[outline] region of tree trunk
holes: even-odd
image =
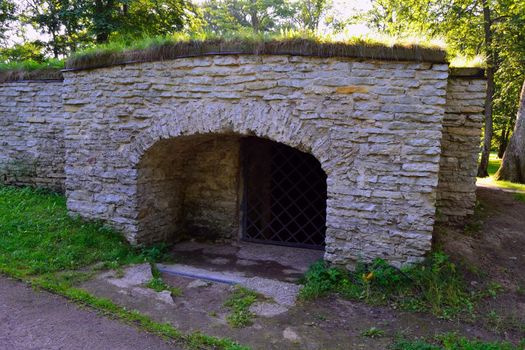
[[[499,148],[498,149],[498,159],[502,159],[508,144],[508,143],[510,128],[509,122],[506,122],[502,131]]]
[[[484,27],[485,43],[485,48],[487,56],[487,67],[486,71],[487,81],[487,94],[485,102],[485,117],[484,140],[482,150],[482,154],[477,175],[479,177],[488,177],[488,168],[492,137],[493,135],[493,122],[492,118],[493,106],[493,98],[495,86],[494,82],[495,64],[494,54],[492,46],[491,15],[488,0],[483,0]]]
[[[509,142],[503,158],[502,165],[495,175],[495,180],[505,180],[518,183],[525,183],[525,81],[521,90],[520,101],[520,105],[518,111],[515,128]]]
[[[108,28],[109,24],[112,20],[111,16],[113,8],[113,1],[108,0],[106,4],[101,0],[96,0],[95,3],[94,24],[95,40],[97,44],[100,44],[108,42],[110,32]]]

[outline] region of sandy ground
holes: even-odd
[[[0,275],[0,350],[58,349],[65,350],[73,349],[77,350],[86,349],[93,350],[100,349],[125,350],[139,349],[144,350],[153,349],[158,350],[181,349],[174,344],[169,344],[159,338],[118,322],[99,315],[92,310],[80,309],[63,298],[46,292],[36,291],[24,284]]]

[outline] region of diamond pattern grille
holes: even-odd
[[[326,176],[319,163],[313,156],[296,150],[290,147],[270,141],[254,138],[247,138],[243,140],[242,147],[245,193],[244,194],[244,228],[243,239],[251,241],[295,246],[318,249],[324,249],[326,225]]]

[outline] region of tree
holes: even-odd
[[[292,11],[296,13],[292,16],[292,21],[295,22],[299,29],[308,31],[317,32],[322,18],[331,7],[331,0],[301,0],[296,3],[294,11]]]
[[[485,128],[481,159],[478,169],[478,176],[488,176],[488,163],[490,151],[498,147],[503,154],[515,120],[521,84],[525,75],[525,34],[522,30],[525,26],[525,2],[518,0],[433,0],[429,1],[417,0],[396,1],[392,0],[375,0],[372,9],[361,17],[379,31],[396,36],[424,35],[429,37],[438,36],[444,37],[452,54],[462,54],[468,56],[483,54],[486,58],[487,93],[485,105]],[[499,145],[495,147],[494,138]]]
[[[251,30],[257,33],[274,31],[288,23],[294,13],[294,8],[285,0],[208,0],[203,4],[202,9],[208,28],[212,31],[219,34],[224,34],[231,31],[246,29]]]
[[[504,180],[521,183],[525,183],[525,80],[521,91],[520,104],[517,116],[515,128],[512,137],[511,137],[504,155],[501,167],[495,175],[495,180]]]
[[[86,2],[77,0],[27,0],[28,7],[24,16],[24,21],[30,23],[38,30],[44,34],[48,34],[51,37],[46,46],[55,58],[66,55],[70,52],[74,52],[79,46],[88,41],[87,35],[85,29],[85,24]]]
[[[5,48],[0,49],[0,62],[11,62],[31,60],[32,61],[41,62],[45,60],[44,49],[45,43],[38,41],[30,41],[19,44],[15,44]]]
[[[485,119],[484,136],[480,162],[478,167],[477,176],[480,177],[485,177],[489,176],[488,172],[489,158],[492,144],[493,130],[493,119],[492,115],[493,111],[493,99],[495,91],[495,74],[497,67],[496,53],[493,47],[493,34],[491,14],[491,9],[487,0],[482,0],[483,12],[484,44],[487,61],[486,66],[487,90],[485,101],[484,110]]]
[[[184,0],[135,0],[129,2],[125,5],[120,13],[119,26],[116,30],[119,35],[131,37],[135,37],[167,35],[181,30],[184,24],[191,20],[185,11],[191,6]]]
[[[0,43],[6,40],[6,33],[10,28],[11,22],[15,20],[15,13],[16,7],[14,2],[7,0],[1,0],[0,3]]]

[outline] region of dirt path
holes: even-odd
[[[470,224],[470,228],[465,231],[457,229],[447,228],[435,236],[436,242],[441,247],[467,270],[467,282],[480,289],[498,285],[499,292],[492,298],[487,298],[480,306],[478,311],[481,316],[477,323],[500,334],[506,338],[515,340],[525,338],[525,203],[516,200],[512,193],[498,189],[483,187],[478,187],[477,198],[481,207],[480,211]]]
[[[108,319],[95,313],[91,310],[83,310],[68,302],[64,298],[45,292],[35,291],[26,285],[0,275],[0,350],[58,349],[65,350],[73,349],[77,350],[86,349],[92,350],[101,349],[124,350],[139,349],[143,350],[152,349],[158,350],[181,349],[167,343],[159,338],[113,320]]]

